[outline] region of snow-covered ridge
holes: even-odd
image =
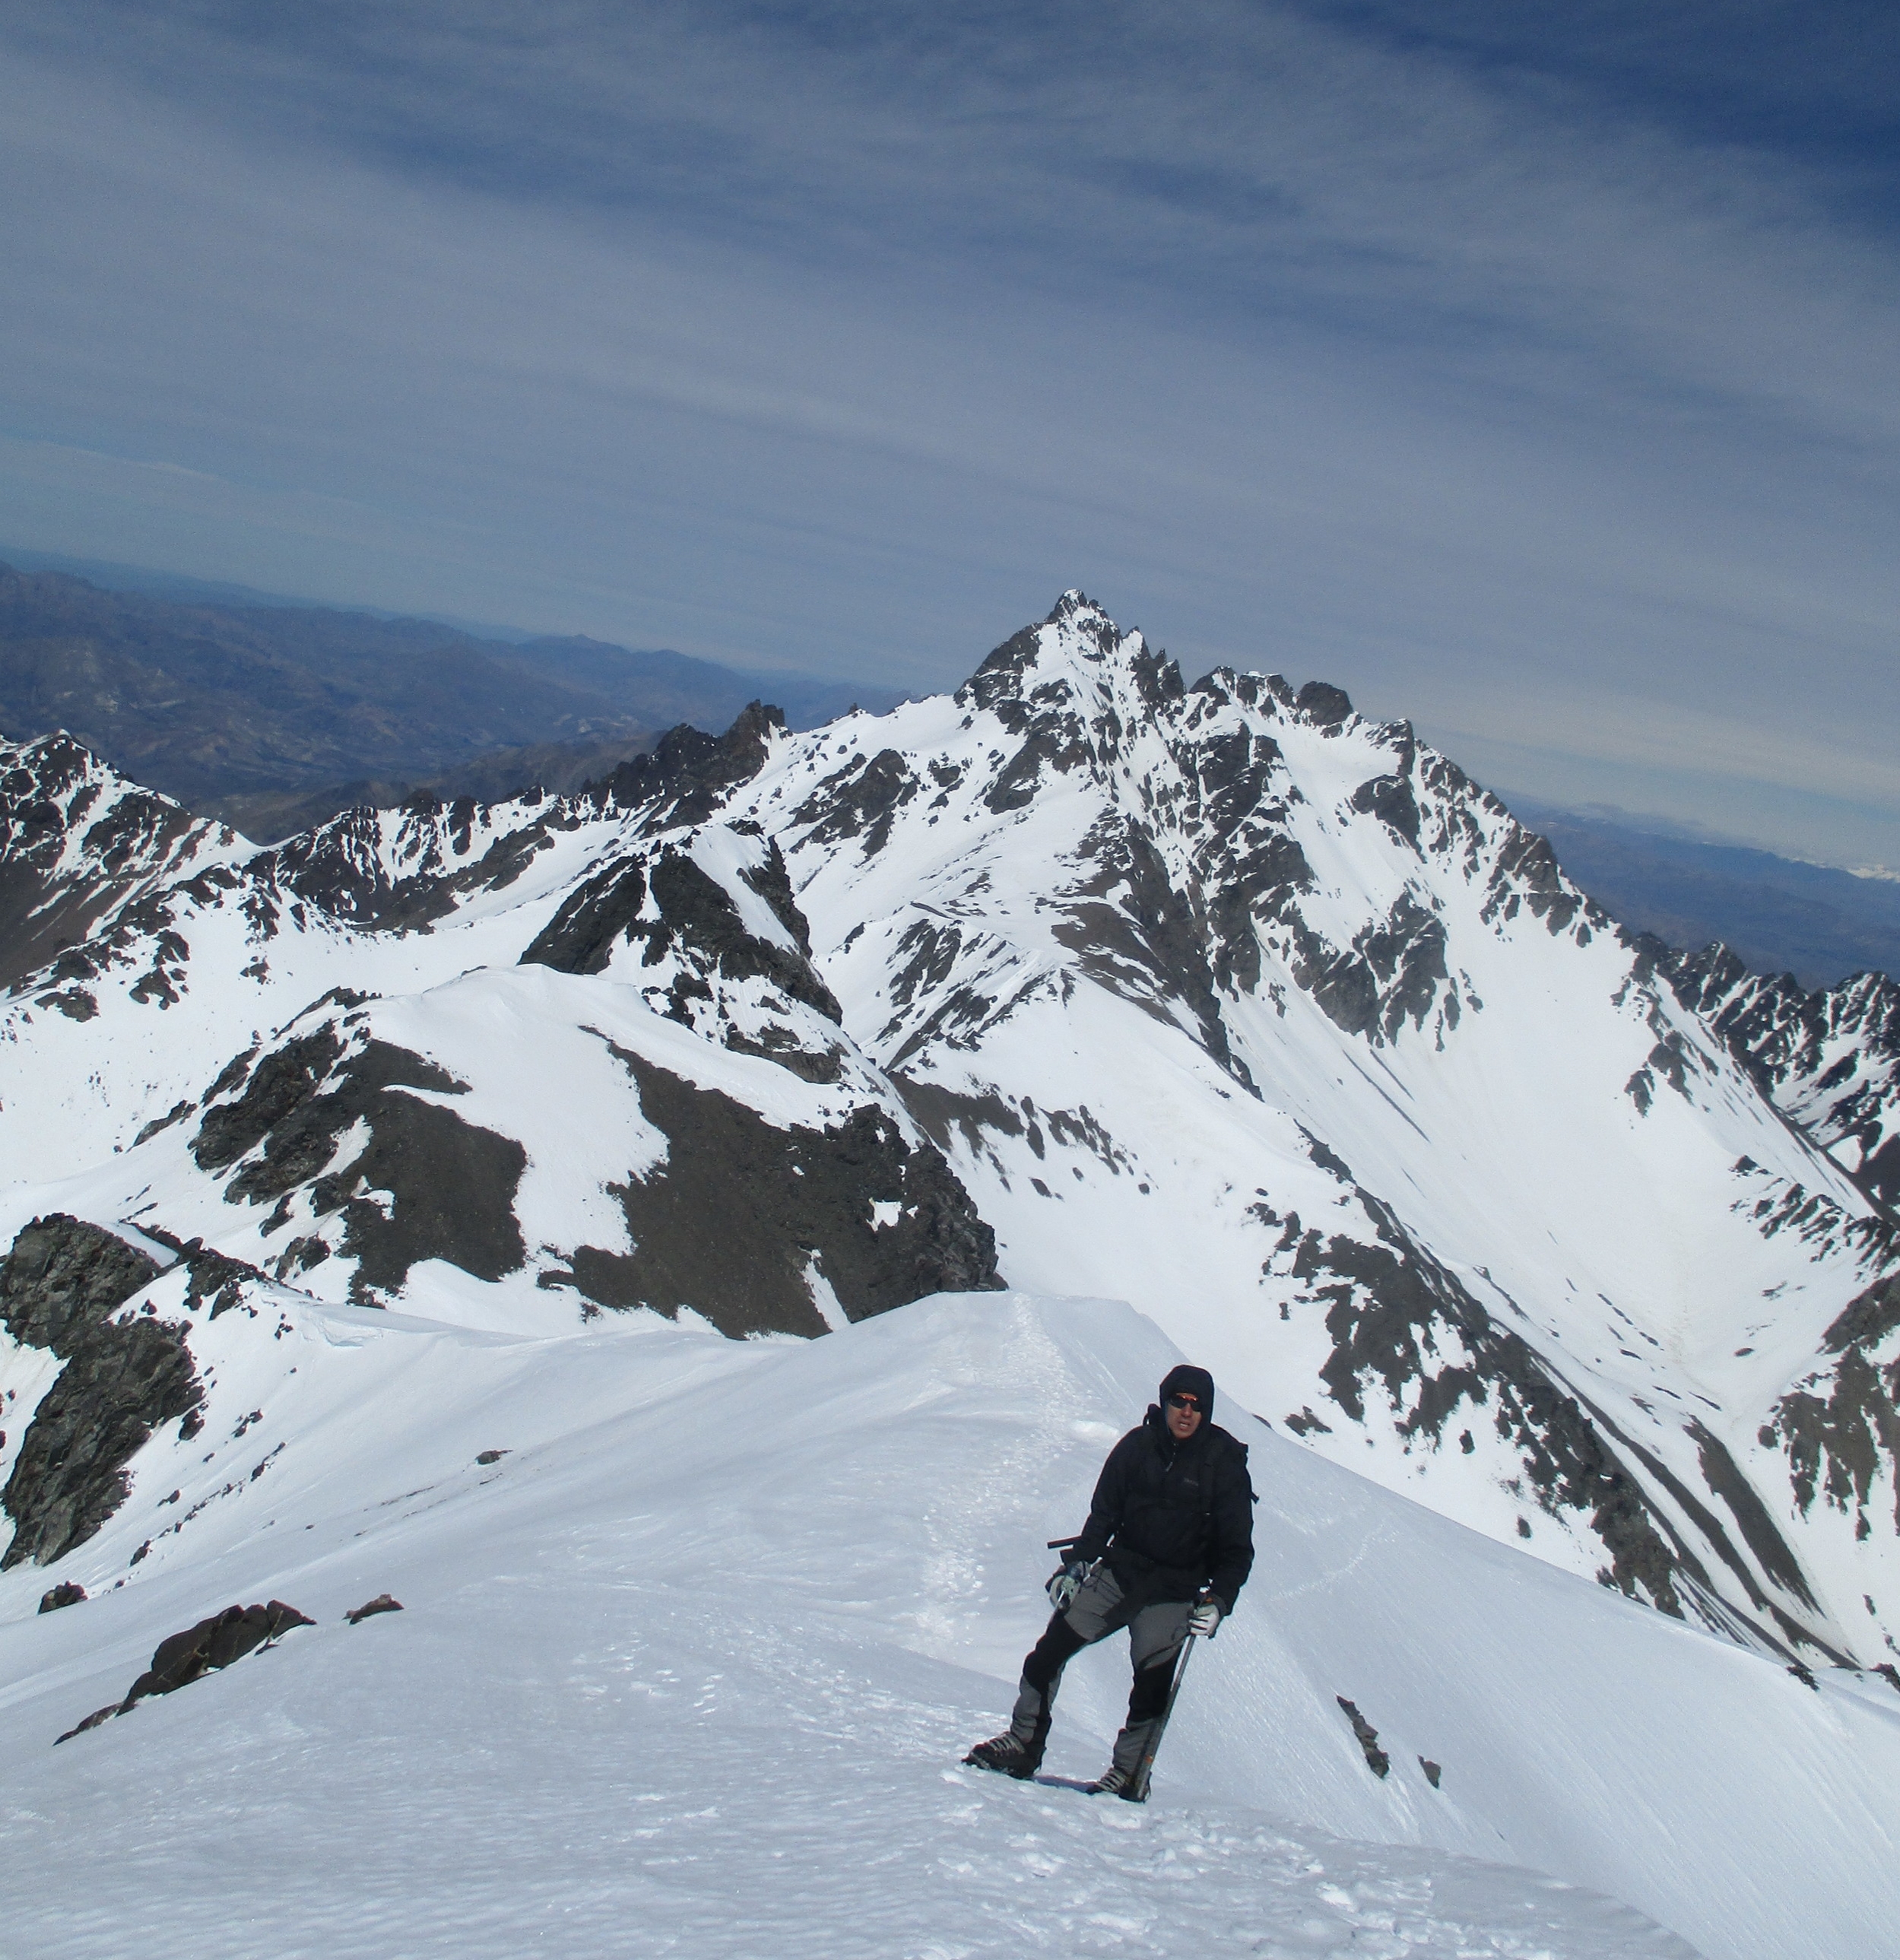
[[[24,988],[0,1023],[0,1159],[20,1181],[7,1214],[154,1221],[323,1299],[438,1300],[495,1325],[567,1324],[603,1308],[688,1306],[728,1329],[813,1332],[944,1287],[985,1282],[1127,1297],[1214,1367],[1227,1391],[1319,1452],[1554,1564],[1761,1645],[1828,1659],[1882,1656],[1900,1618],[1889,1370],[1900,1334],[1875,1307],[1893,1258],[1887,1213],[1774,1102],[1721,1030],[1565,880],[1545,845],[1404,724],[1367,722],[1336,688],[1223,671],[1188,688],[1173,663],[1075,593],[995,651],[959,693],[794,737],[760,712],[718,741],[687,731],[584,796],[362,814],[154,892],[142,915],[73,950],[91,1017],[49,1010],[43,982]],[[1844,1354],[1853,1360],[1852,1440],[1808,1406],[1830,1407]]]
[[[1197,1650],[1144,1810],[979,1774],[957,1758],[996,1723],[1042,1612],[1043,1540],[1074,1528],[1107,1442],[1131,1421],[1178,1351],[1123,1306],[991,1293],[928,1300],[815,1342],[731,1342],[642,1315],[536,1340],[333,1305],[256,1280],[214,1322],[184,1305],[183,1274],[151,1283],[161,1314],[190,1313],[206,1392],[197,1437],[154,1446],[126,1507],[62,1567],[95,1596],[58,1614],[33,1612],[43,1572],[0,1573],[0,1732],[11,1790],[0,1847],[33,1879],[9,1907],[9,1949],[70,1960],[116,1960],[132,1927],[152,1959],[239,1960],[263,1948],[504,1958],[546,1943],[587,1957],[667,1948],[724,1958],[1251,1952],[1453,1960],[1831,1960],[1882,1952],[1900,1901],[1893,1851],[1900,1701],[1886,1680],[1822,1669],[1814,1683],[1483,1539],[1340,1469],[1222,1404],[1261,1488],[1255,1574],[1217,1640]],[[228,1601],[275,1598],[314,1619],[265,1654],[51,1748],[81,1714],[120,1695],[161,1638]],[[1127,1686],[1124,1650],[1112,1642],[1070,1666],[1048,1770],[1071,1779],[1100,1769]],[[1338,1698],[1375,1727],[1387,1773],[1368,1764]],[[344,1613],[388,1591],[405,1609],[351,1627]],[[237,1776],[248,1828],[228,1828]]]

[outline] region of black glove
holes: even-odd
[[[1074,1599],[1092,1567],[1087,1561],[1071,1561],[1065,1564],[1047,1582],[1045,1589],[1057,1613],[1065,1613]]]

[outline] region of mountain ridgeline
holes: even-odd
[[[265,851],[131,783],[65,737],[7,752],[5,918],[16,947],[0,1058],[0,1158],[15,1181],[0,1303],[15,1341],[1,1475],[21,1556],[84,1570],[101,1508],[170,1485],[138,1465],[217,1402],[206,1353],[250,1343],[250,1380],[269,1375],[273,1304],[301,1297],[529,1330],[626,1312],[697,1316],[732,1336],[813,1335],[940,1293],[996,1288],[1130,1300],[1216,1374],[1223,1392],[1314,1451],[1509,1545],[1793,1662],[1878,1662],[1900,1651],[1900,1282],[1895,1280],[1900,1004],[1877,977],[1817,995],[1625,934],[1566,878],[1545,843],[1402,724],[1367,722],[1338,689],[1222,670],[1189,688],[1173,663],[1073,592],[946,695],[798,733],[756,705],[718,737],[683,728],[580,792],[353,810]],[[53,1410],[92,1453],[63,1510],[44,1492],[40,1413],[76,1363],[38,1336],[33,1265],[56,1241],[104,1257],[81,1225],[148,1262],[98,1314],[170,1353],[169,1402],[103,1362]],[[177,1541],[154,1511],[150,1561]]]

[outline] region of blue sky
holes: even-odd
[[[1485,781],[1561,801],[1608,801],[1827,861],[1900,866],[1900,11],[1889,5],[1352,4],[802,6],[455,4],[107,5],[6,0],[0,22],[0,539],[379,606],[441,612],[929,689],[954,683],[989,647],[1077,584],[1200,671],[1224,662],[1339,681],[1370,712],[1408,717]]]

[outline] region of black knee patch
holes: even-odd
[[[1046,1697],[1068,1660],[1087,1643],[1059,1613],[1053,1616],[1042,1637],[1026,1659],[1023,1669],[1023,1678]]]
[[[1158,1720],[1166,1707],[1176,1657],[1171,1655],[1164,1660],[1135,1672],[1128,1703],[1128,1724]]]

